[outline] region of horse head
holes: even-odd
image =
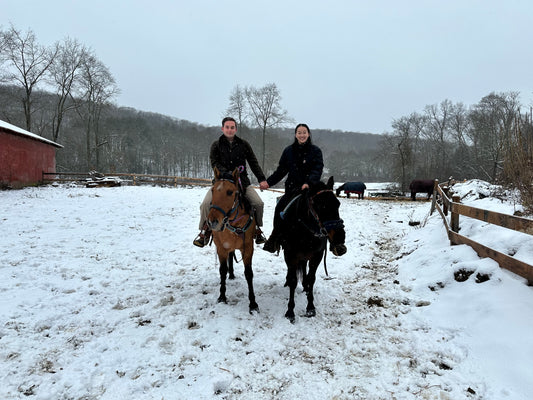
[[[334,180],[331,176],[326,184],[320,182],[312,186],[307,194],[309,206],[309,210],[317,222],[322,233],[327,236],[330,243],[330,249],[335,255],[340,256],[346,253],[345,238],[345,233],[343,221],[340,217],[339,212],[340,203],[334,193],[333,188]]]
[[[212,231],[223,231],[232,215],[236,214],[240,204],[239,188],[238,184],[239,180],[239,172],[237,168],[231,173],[219,171],[217,167],[214,168],[215,176],[215,180],[211,189],[212,193],[212,199],[208,216],[207,223]]]

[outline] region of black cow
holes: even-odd
[[[427,197],[428,199],[432,196],[434,188],[434,180],[414,180],[410,183],[409,188],[411,192],[411,199],[416,202],[416,194],[419,193],[427,193]]]
[[[364,198],[364,190],[366,189],[366,185],[362,182],[346,182],[338,188],[337,187],[336,192],[337,198],[342,190],[343,191],[344,191],[347,197],[348,198],[349,198],[351,193],[359,194],[358,195],[359,200]]]

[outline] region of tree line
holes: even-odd
[[[110,71],[91,49],[74,39],[67,38],[50,46],[40,45],[32,31],[23,32],[11,26],[0,33],[0,118],[64,145],[57,155],[58,171],[78,171],[125,172],[210,178],[212,173],[209,161],[209,146],[220,134],[220,127],[207,126],[155,113],[150,113],[115,105],[113,101],[119,90]],[[413,178],[437,178],[442,181],[452,177],[459,179],[474,178],[508,184],[523,191],[531,190],[532,174],[532,127],[531,108],[525,113],[517,92],[489,93],[476,104],[468,106],[446,100],[392,121],[392,131],[383,135],[312,129],[313,141],[323,149],[325,162],[325,174],[333,175],[337,181],[355,180],[381,182],[396,182],[404,191]],[[236,85],[230,94],[225,114],[233,116],[238,122],[238,134],[251,143],[267,175],[275,169],[283,148],[293,141],[294,121],[281,105],[282,95],[274,82],[261,87]]]
[[[383,149],[390,155],[388,168],[393,171],[395,180],[405,189],[413,177],[432,177],[446,180],[450,177],[461,178],[475,178],[519,189],[526,206],[531,207],[533,198],[533,139],[532,108],[524,111],[519,99],[519,93],[510,91],[499,93],[492,92],[470,107],[466,107],[463,103],[453,103],[449,100],[445,100],[438,104],[426,106],[422,112],[415,112],[392,121],[393,132],[384,136]]]

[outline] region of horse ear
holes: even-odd
[[[233,176],[234,181],[237,183],[239,178],[239,169],[236,167],[233,172],[232,174]]]
[[[221,174],[220,173],[219,169],[215,166],[214,169],[215,179],[217,180],[219,179]]]
[[[334,179],[332,175],[327,182],[327,187],[329,190],[333,190],[334,183]]]

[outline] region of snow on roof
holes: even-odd
[[[29,137],[33,139],[41,141],[52,145],[56,147],[63,148],[63,146],[57,143],[30,132],[11,124],[4,121],[0,120],[0,128],[5,128],[3,129],[9,130],[21,135]]]

